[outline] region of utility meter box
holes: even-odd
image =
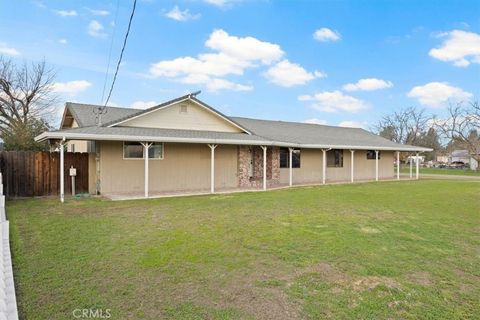
[[[69,169],[70,176],[76,176],[76,168],[72,167]]]

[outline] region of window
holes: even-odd
[[[289,168],[289,148],[280,148],[280,168]],[[294,149],[292,153],[292,168],[300,168],[300,149]]]
[[[337,149],[332,149],[327,152],[327,167],[343,167],[343,150]]]
[[[376,158],[376,154],[374,150],[368,150],[366,154],[367,160],[375,160]],[[382,152],[378,151],[378,159],[380,159],[381,153]]]
[[[143,145],[138,142],[124,142],[123,149],[123,159],[144,159],[143,152]],[[163,143],[153,143],[149,149],[149,159],[163,159]]]

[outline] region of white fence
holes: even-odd
[[[0,252],[0,320],[18,320],[18,315],[15,291],[11,255],[9,239],[9,222],[6,218],[5,203],[5,197],[3,194],[3,186],[2,175],[0,172]]]

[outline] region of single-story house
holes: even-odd
[[[35,140],[59,144],[64,147],[58,148],[62,155],[66,144],[69,151],[86,151],[90,153],[89,175],[90,193],[107,195],[122,194],[141,194],[145,197],[170,193],[214,192],[226,190],[259,189],[306,184],[323,184],[331,182],[390,179],[395,179],[394,164],[395,152],[398,160],[400,152],[418,153],[432,150],[427,148],[398,144],[359,128],[349,128],[303,123],[264,120],[226,116],[197,98],[194,94],[189,94],[144,110],[108,106],[102,114],[97,114],[100,106],[74,103],[66,103],[60,130],[42,133]],[[399,180],[399,170],[395,175]]]
[[[449,154],[448,159],[448,163],[449,165],[456,164],[468,165],[469,166],[471,170],[477,170],[478,166],[478,161],[467,151],[469,150],[454,150],[453,152]]]

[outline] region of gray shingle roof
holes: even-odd
[[[310,145],[315,145],[319,144],[337,146],[347,146],[370,147],[374,146],[394,149],[406,145],[401,145],[379,136],[360,128],[349,128],[323,125],[291,122],[264,120],[236,117],[231,117],[238,123],[248,128],[256,135],[272,140]]]
[[[292,122],[253,119],[238,117],[227,117],[201,101],[187,95],[149,109],[140,111],[135,109],[111,107],[107,107],[107,111],[102,117],[103,126],[96,126],[95,105],[68,103],[66,105],[79,125],[79,128],[60,130],[42,134],[36,139],[57,139],[64,134],[69,139],[96,140],[103,138],[107,140],[124,140],[129,139],[137,141],[143,140],[173,142],[178,141],[183,142],[249,144],[258,144],[313,148],[376,149],[383,150],[428,151],[431,149],[406,145],[398,144],[360,128],[348,128]],[[136,128],[132,127],[108,126],[141,114],[145,112],[154,110],[171,103],[187,98],[198,102],[243,128],[250,134],[191,130],[186,130],[155,128]]]
[[[66,107],[71,113],[77,122],[80,127],[91,126],[96,125],[96,115],[94,112],[100,105],[85,104],[67,102]],[[129,108],[111,107],[106,107],[106,113],[102,115],[102,123],[106,123],[139,112],[139,110]]]
[[[246,143],[258,144],[265,144],[271,142],[263,138],[255,135],[243,133],[218,132],[212,131],[188,130],[175,129],[157,128],[123,127],[112,127],[90,126],[88,127],[82,127],[52,131],[48,133],[53,136],[66,136],[67,138],[74,136],[82,138],[86,138],[96,136],[104,136],[108,140],[123,140],[142,141],[147,140],[169,142],[188,140],[204,141],[206,143],[216,143],[219,141],[234,144],[238,141],[242,141]]]

